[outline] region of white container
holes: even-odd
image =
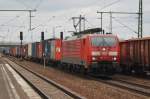
[[[32,43],[28,44],[28,57],[31,57],[32,55]]]

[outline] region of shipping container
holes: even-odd
[[[50,58],[51,60],[60,61],[61,57],[61,40],[59,39],[55,39],[56,40],[52,40],[50,43]]]
[[[60,52],[61,46],[61,40],[59,39],[47,39],[49,40],[44,40],[43,43],[44,49],[46,60],[55,61],[60,61],[61,57],[61,50]],[[41,44],[42,46],[42,43]]]
[[[12,56],[16,56],[16,48],[15,46],[12,50]]]
[[[51,39],[46,40],[42,41],[45,42],[43,44],[44,48],[44,52],[43,53],[45,52],[45,56],[47,60],[50,60],[50,51]]]
[[[31,50],[32,54],[31,53],[32,57],[32,58],[36,58],[36,43],[32,43],[32,52]]]
[[[16,49],[16,56],[19,57],[21,56],[21,50],[20,46],[17,46]]]
[[[56,41],[52,40],[50,44],[50,59],[53,60],[55,59],[55,57],[56,51],[55,53],[56,49],[55,51],[56,43],[55,45]]]
[[[38,59],[42,59],[43,48],[42,43],[43,42],[41,42],[37,44],[37,57]]]
[[[28,44],[28,57],[31,58],[32,56],[32,43]]]
[[[28,55],[28,44],[25,44],[23,47],[23,55],[26,59]]]
[[[10,51],[9,53],[10,49],[9,47],[5,47],[4,49],[3,47],[3,53],[7,55],[9,55]]]

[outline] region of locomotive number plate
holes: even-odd
[[[107,52],[102,52],[102,55],[107,55]]]

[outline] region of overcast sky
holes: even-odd
[[[65,36],[70,35],[71,35],[71,33],[67,31],[74,31],[73,24],[71,17],[77,17],[81,14],[82,15],[87,19],[86,24],[86,28],[89,28],[100,27],[100,14],[97,14],[97,11],[118,11],[133,12],[137,12],[138,10],[138,4],[139,0],[0,0],[0,8],[1,10],[12,9],[36,9],[37,11],[32,13],[32,26],[33,30],[29,32],[29,12],[0,12],[0,41],[7,41],[14,42],[19,41],[19,32],[22,31],[24,32],[24,41],[26,42],[39,41],[40,39],[40,32],[43,31],[45,32],[45,38],[52,38],[53,36],[53,29],[55,26],[55,36],[59,38],[59,33],[60,31],[64,31]],[[133,32],[137,32],[137,15],[121,15],[113,14],[113,34],[117,35],[122,39],[126,39],[134,37],[137,37],[137,34]],[[149,32],[150,30],[149,26],[150,24],[150,0],[143,0],[144,12],[144,36],[150,36]],[[110,15],[108,14],[104,14],[103,17],[103,27],[105,31],[109,32]],[[127,25],[130,28],[126,28]]]

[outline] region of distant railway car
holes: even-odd
[[[34,42],[36,43],[32,43],[32,50],[31,53],[32,51],[31,57],[32,55],[32,58],[36,59],[37,57],[38,46],[39,42]]]
[[[56,62],[60,61],[61,57],[61,49],[60,51],[61,47],[61,40],[59,39],[47,39],[49,40],[45,40],[44,43],[45,48],[44,48],[46,60]]]
[[[29,43],[28,46],[28,53],[27,57],[30,58],[32,57],[32,43]]]
[[[83,69],[88,72],[95,71],[99,73],[108,74],[112,74],[112,73],[119,64],[120,60],[119,43],[117,36],[111,35],[92,34],[88,34],[86,35],[76,36],[72,38],[66,39],[68,40],[63,40],[62,45],[62,57],[61,62],[65,64],[71,64],[69,65],[70,67],[68,68],[74,68],[82,70]]]
[[[4,49],[3,47],[3,54],[8,55],[9,55],[10,51],[10,48],[9,47],[5,47]]]
[[[121,67],[124,72],[129,73],[134,72],[139,73],[150,72],[150,38],[143,38],[141,39],[134,39],[123,41],[120,42],[120,49],[121,55],[120,53],[121,61]]]
[[[16,49],[17,51],[16,47],[13,47],[12,50],[12,56],[16,56],[17,55],[16,51],[17,53]]]
[[[54,63],[55,63],[59,61],[60,61],[61,57],[61,50],[60,52],[61,46],[61,40],[59,39],[46,39],[48,40],[43,40],[45,41],[41,42],[32,43],[31,50],[32,48],[31,53],[32,53],[31,56],[32,60],[33,58],[36,59],[37,59],[37,61],[41,62],[43,61],[44,53],[45,53],[46,64],[47,63],[51,63],[49,62]],[[30,49],[30,45],[28,46],[29,48],[27,49]]]
[[[60,61],[61,57],[61,40],[59,39],[54,39],[56,40],[51,40],[50,45],[50,58],[51,60]]]
[[[10,56],[13,56],[13,48],[10,48],[9,50]]]
[[[50,50],[51,39],[47,39],[49,40],[45,40],[42,42],[43,48],[44,46],[43,51],[43,53],[42,56],[45,52],[45,57],[48,63],[49,60],[50,62],[50,53],[51,55]]]
[[[43,49],[42,42],[39,42],[37,45],[37,59],[40,60],[42,59],[43,53]]]
[[[16,49],[16,57],[20,57],[21,55],[21,50],[20,46],[17,46]]]
[[[24,58],[27,58],[28,56],[28,44],[25,44],[23,47],[23,54]]]

